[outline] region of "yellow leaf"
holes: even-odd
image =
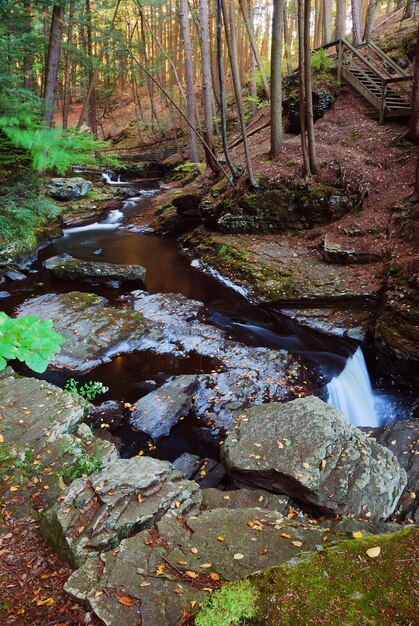
[[[14,492],[19,490],[19,486],[11,486],[10,489],[10,491]]]
[[[374,558],[378,557],[381,551],[381,548],[378,546],[375,547],[371,548],[370,547],[367,551],[366,549],[366,553],[370,558]]]
[[[236,553],[233,555],[233,559],[238,560],[240,560],[244,558],[244,555],[240,553]]]
[[[175,503],[175,508],[179,509],[180,507],[180,503],[181,502],[177,501]]]
[[[303,545],[301,541],[292,541],[292,544],[297,547],[301,547]]]
[[[144,502],[143,497],[142,499],[141,495],[138,495],[137,498],[138,504],[140,504]]]
[[[220,580],[220,576],[217,573],[213,572],[209,574],[209,578],[213,581],[217,581]]]
[[[225,541],[225,537],[221,536],[218,536],[217,539],[218,541],[223,542]]]
[[[278,440],[276,443],[277,443],[278,448],[283,449],[284,446],[282,442]]]
[[[321,462],[321,466],[323,469],[326,465],[326,460],[324,459],[323,458]]]
[[[196,547],[192,547],[190,550],[193,554],[197,554],[198,553],[198,549]]]
[[[198,578],[198,574],[197,573],[193,571],[187,570],[186,572],[185,570],[185,575],[189,578],[194,579]]]
[[[281,533],[281,537],[288,539],[291,539],[291,535],[290,535],[287,533]]]
[[[352,533],[352,536],[357,539],[359,539],[363,537],[363,532],[361,531],[356,531]]]
[[[307,462],[303,462],[303,464],[302,464],[305,469],[308,469],[309,468],[309,464]]]
[[[134,603],[133,599],[130,598],[126,596],[121,596],[118,598],[118,602],[123,605],[129,607],[131,607]]]
[[[182,560],[178,560],[177,562],[179,565],[183,565],[182,566],[187,564],[187,561]]]
[[[212,566],[212,564],[210,563],[206,563],[202,564],[198,567],[203,568],[211,568]]]
[[[197,602],[196,600],[192,600],[191,603],[192,608],[194,608],[197,603]]]
[[[43,484],[43,488],[46,490],[50,489],[49,488],[49,485],[45,484],[44,486]]]
[[[3,443],[4,442],[4,438],[3,435],[0,434],[0,443]]]
[[[164,572],[164,564],[161,564],[157,566],[156,571],[156,575],[159,576],[163,574]]]

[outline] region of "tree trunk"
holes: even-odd
[[[54,108],[54,103],[57,81],[58,70],[61,48],[62,34],[64,15],[64,7],[59,5],[54,5],[52,13],[50,33],[48,49],[44,95],[44,108],[43,121],[48,128],[52,127]]]
[[[227,164],[234,178],[238,177],[238,170],[231,158],[228,146],[227,137],[226,121],[227,113],[224,72],[223,53],[223,32],[222,34],[223,21],[222,0],[216,0],[216,6],[217,10],[216,15],[217,52],[217,61],[220,91],[220,103],[221,125],[221,134],[224,152]]]
[[[336,0],[336,32],[335,39],[344,39],[346,32],[346,0]]]
[[[200,22],[201,25],[200,32],[202,67],[202,89],[204,109],[204,120],[205,130],[204,134],[205,140],[213,153],[215,153],[213,141],[212,100],[213,102],[212,91],[212,81],[210,60],[209,37],[208,7],[207,0],[199,0]],[[219,174],[221,170],[217,161],[215,160],[210,152],[206,151],[206,157],[207,165],[211,168],[214,173]]]
[[[283,20],[283,0],[273,0],[272,34],[271,39],[271,140],[270,155],[272,159],[278,156],[282,147],[282,70],[281,66],[282,60],[282,42]]]
[[[243,138],[243,144],[247,169],[251,187],[257,188],[257,184],[254,178],[249,148],[247,138],[247,134],[241,92],[241,86],[237,53],[236,27],[235,23],[234,0],[230,0],[228,15],[225,0],[222,3],[225,25],[225,29],[233,81],[235,97],[241,131]],[[227,25],[227,17],[229,17],[229,29]]]
[[[411,141],[419,146],[419,27],[418,25],[415,57],[412,96],[412,111],[408,136]]]
[[[298,52],[299,64],[298,68],[299,84],[299,102],[300,124],[301,147],[302,147],[303,164],[304,176],[307,177],[311,175],[310,164],[308,152],[306,129],[306,123],[305,86],[304,82],[305,70],[304,45],[304,21],[303,4],[304,0],[298,0]]]
[[[94,136],[97,137],[97,119],[96,100],[95,77],[95,73],[93,65],[93,56],[92,33],[92,19],[91,4],[90,0],[86,0],[85,10],[86,8],[87,36],[88,67],[89,86],[92,85],[89,101],[89,125]]]
[[[248,14],[246,8],[244,4],[244,0],[239,0],[241,11],[244,19],[252,50],[260,72],[262,83],[264,88],[265,94],[268,100],[270,99],[270,90],[269,86],[264,70],[263,63],[256,45],[252,24],[250,23]]]
[[[26,43],[25,48],[23,59],[23,85],[24,89],[31,89],[32,80],[32,76],[33,58],[29,48],[30,48],[30,44]],[[23,0],[24,14],[24,18],[25,30],[28,36],[30,35],[32,27],[31,22],[32,22],[31,15],[31,5],[30,0]]]
[[[187,0],[180,0],[180,14],[183,38],[185,59],[186,84],[187,106],[187,117],[190,125],[196,130],[195,100],[194,97],[193,72],[191,44],[189,25],[188,12],[188,5]],[[191,162],[198,162],[198,157],[195,134],[189,125],[188,129],[189,135],[189,142],[190,158]]]
[[[324,45],[332,41],[332,0],[323,0],[323,38],[322,43]]]
[[[287,67],[287,71],[288,75],[292,74],[291,48],[291,42],[292,30],[290,27],[290,21],[286,6],[286,2],[284,0],[283,5],[283,20],[284,28],[283,26],[284,36],[284,41],[285,55]]]
[[[304,69],[304,84],[305,92],[306,122],[310,168],[312,173],[316,173],[318,168],[316,154],[314,130],[313,111],[312,90],[311,67],[310,25],[311,5],[311,0],[305,0],[304,11]]]
[[[363,39],[365,43],[369,41],[374,24],[375,17],[377,12],[378,4],[378,0],[370,0],[368,7],[366,18],[365,29]]]
[[[71,58],[72,33],[73,29],[74,9],[74,0],[70,0],[68,25],[67,34],[67,50],[65,64],[64,89],[63,115],[62,128],[65,130],[68,126],[68,118],[70,99],[70,80]]]
[[[357,46],[361,45],[362,41],[361,32],[361,25],[360,4],[360,0],[351,0],[352,22],[352,33],[353,45]]]

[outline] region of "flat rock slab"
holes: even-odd
[[[228,472],[239,485],[255,486],[274,492],[288,495],[303,506],[316,509],[320,512],[360,516],[368,514],[372,520],[386,519],[393,511],[406,483],[406,472],[402,470],[394,454],[351,425],[345,416],[315,397],[307,397],[283,404],[275,403],[255,406],[246,411],[237,421],[236,427],[228,436],[222,449],[222,458]]]
[[[111,281],[117,281],[121,283],[138,282],[144,282],[146,273],[146,269],[140,265],[130,265],[78,260],[68,255],[64,258],[60,255],[47,260],[44,264],[46,268],[50,271],[52,275],[65,280],[86,282],[92,284],[102,284]]]
[[[79,396],[71,395],[48,383],[34,379],[19,376],[9,369],[0,376],[0,414],[2,418],[0,422],[0,431],[6,443],[12,443],[18,445],[37,447],[47,442],[52,442],[62,435],[75,432],[84,415],[85,409],[85,401]]]
[[[146,457],[136,457],[131,459],[119,459],[106,465],[104,469],[91,475],[87,478],[73,481],[61,501],[48,511],[42,521],[42,530],[50,544],[65,558],[73,564],[80,565],[88,558],[96,556],[103,551],[118,546],[121,540],[136,532],[149,528],[166,514],[174,516],[182,515],[194,508],[198,509],[201,501],[200,489],[195,483],[185,480],[168,462]]]
[[[365,306],[361,309],[349,307],[344,311],[335,307],[309,308],[280,308],[282,314],[296,321],[302,326],[320,331],[326,334],[341,337],[347,337],[362,342],[366,339],[368,330],[372,325],[375,312],[369,307]]]
[[[160,354],[167,354],[184,358],[190,355],[197,355],[213,360],[213,370],[208,374],[200,374],[198,388],[193,397],[193,411],[200,420],[216,429],[229,427],[234,417],[252,404],[281,399],[289,399],[312,392],[313,386],[307,369],[303,367],[298,358],[285,352],[259,347],[252,347],[230,340],[225,332],[205,322],[204,306],[201,302],[190,300],[178,294],[155,294],[151,295],[141,291],[135,291],[131,293],[134,309],[142,313],[148,325],[141,348]]]
[[[52,362],[53,367],[79,372],[85,372],[91,370],[99,364],[110,359],[116,354],[134,351],[140,344],[146,325],[141,313],[126,309],[118,309],[106,306],[107,300],[96,295],[79,292],[71,292],[66,294],[46,294],[26,301],[18,308],[18,316],[29,315],[35,315],[43,319],[52,319],[54,323],[54,329],[63,335],[66,340],[62,347],[61,351]]]
[[[325,261],[329,263],[346,265],[355,264],[362,264],[373,263],[382,260],[382,255],[372,251],[368,248],[368,244],[360,244],[353,241],[349,242],[345,239],[340,240],[332,237],[330,235],[326,235],[324,239],[323,250],[323,257]]]
[[[185,417],[192,407],[192,396],[196,393],[198,386],[198,376],[188,375],[183,376],[173,377],[158,389],[152,392],[135,402],[136,410],[130,414],[129,421],[136,429],[144,431],[147,434],[156,442],[169,434],[171,430],[178,422],[183,417]]]
[[[241,509],[217,509],[202,512],[199,516],[188,515],[183,523],[172,517],[163,518],[157,525],[157,531],[143,532],[122,542],[117,550],[105,553],[98,559],[90,559],[70,577],[65,586],[66,591],[75,599],[88,605],[106,626],[174,626],[180,623],[185,611],[194,611],[195,604],[203,599],[210,587],[217,586],[218,582],[235,580],[257,571],[289,560],[304,551],[312,550],[323,543],[323,539],[332,540],[338,537],[319,525],[313,526],[306,520],[284,520],[280,513],[254,507]]]

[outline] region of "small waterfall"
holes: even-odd
[[[105,224],[118,224],[122,223],[124,215],[123,214],[120,210],[111,210],[108,215],[103,221],[102,223]]]
[[[359,347],[353,355],[349,357],[343,371],[337,376],[333,378],[327,386],[328,396],[328,403],[334,406],[346,416],[354,426],[360,426],[375,427],[379,426],[379,419],[374,406],[375,401],[362,349]]]

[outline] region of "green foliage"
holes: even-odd
[[[328,55],[324,49],[319,49],[311,54],[310,60],[312,73],[313,77],[313,81],[318,80],[323,80],[327,82],[332,82],[332,72],[336,65],[334,59]]]
[[[40,373],[44,371],[55,354],[60,352],[60,347],[65,341],[63,337],[53,329],[51,320],[42,320],[35,316],[30,315],[19,318],[11,318],[4,313],[0,311],[0,370],[5,368],[8,360],[18,359],[23,362],[34,371]]]
[[[238,626],[246,624],[247,619],[255,616],[258,594],[254,586],[247,580],[244,580],[230,584],[211,594],[205,599],[201,610],[195,619],[195,626]]]
[[[183,184],[186,184],[190,182],[199,175],[203,173],[206,167],[205,163],[186,162],[174,168],[173,173],[171,177],[173,180],[177,180],[182,181]]]
[[[99,381],[90,381],[82,385],[77,381],[72,378],[67,381],[64,390],[74,395],[77,394],[90,401],[95,399],[97,395],[99,395],[107,392],[109,388],[104,385]]]
[[[78,478],[89,475],[101,469],[103,464],[103,454],[101,450],[97,448],[92,451],[87,447],[92,444],[91,440],[87,440],[74,441],[70,443],[66,442],[60,446],[59,455],[60,455],[59,474],[62,478],[64,482],[68,483]]]

